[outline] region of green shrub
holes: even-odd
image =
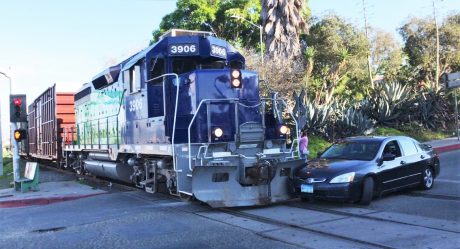
[[[318,152],[322,152],[332,144],[325,139],[319,136],[311,135],[312,136],[308,136],[309,140],[308,146],[309,152],[310,150],[309,159],[311,159],[316,158]]]

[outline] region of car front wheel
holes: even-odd
[[[372,177],[366,177],[364,180],[363,184],[362,193],[361,200],[360,198],[359,204],[364,205],[369,205],[371,202],[373,197],[374,185],[374,181]]]
[[[421,188],[424,190],[428,190],[432,188],[434,183],[434,173],[431,167],[429,167],[425,169],[422,174],[423,176],[421,184]]]

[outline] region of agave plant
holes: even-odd
[[[412,91],[408,86],[404,86],[398,83],[394,82],[377,86],[372,92],[364,106],[366,113],[377,121],[377,123],[390,126],[394,126],[407,121],[410,113],[410,108],[413,104],[414,97]]]
[[[299,96],[294,92],[293,96],[295,103],[293,111],[295,117],[300,127],[304,129],[307,129],[310,133],[323,134],[325,133],[329,120],[329,118],[333,112],[332,104],[325,104],[321,105],[313,102],[307,102],[305,96],[304,90],[302,90]]]
[[[446,128],[448,122],[452,122],[456,116],[452,112],[446,97],[443,91],[437,90],[428,90],[417,95],[414,106],[413,110],[415,121],[420,122],[424,127],[432,129]]]
[[[374,130],[375,121],[368,117],[363,111],[359,110],[354,107],[349,107],[343,112],[338,115],[338,118],[334,125],[334,130],[335,136],[343,137],[359,135],[367,135],[371,134]]]

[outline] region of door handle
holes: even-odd
[[[401,161],[400,164],[403,165],[407,163],[405,161]]]
[[[423,155],[421,155],[420,158],[423,159],[426,157]]]

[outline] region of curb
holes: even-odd
[[[437,153],[441,153],[455,150],[460,150],[460,144],[453,144],[451,145],[443,146],[434,148],[434,149]]]
[[[46,205],[54,203],[67,201],[90,197],[100,195],[106,193],[97,193],[93,194],[83,195],[68,196],[60,197],[38,198],[22,199],[12,200],[0,202],[0,208],[8,208],[21,207],[35,205]]]

